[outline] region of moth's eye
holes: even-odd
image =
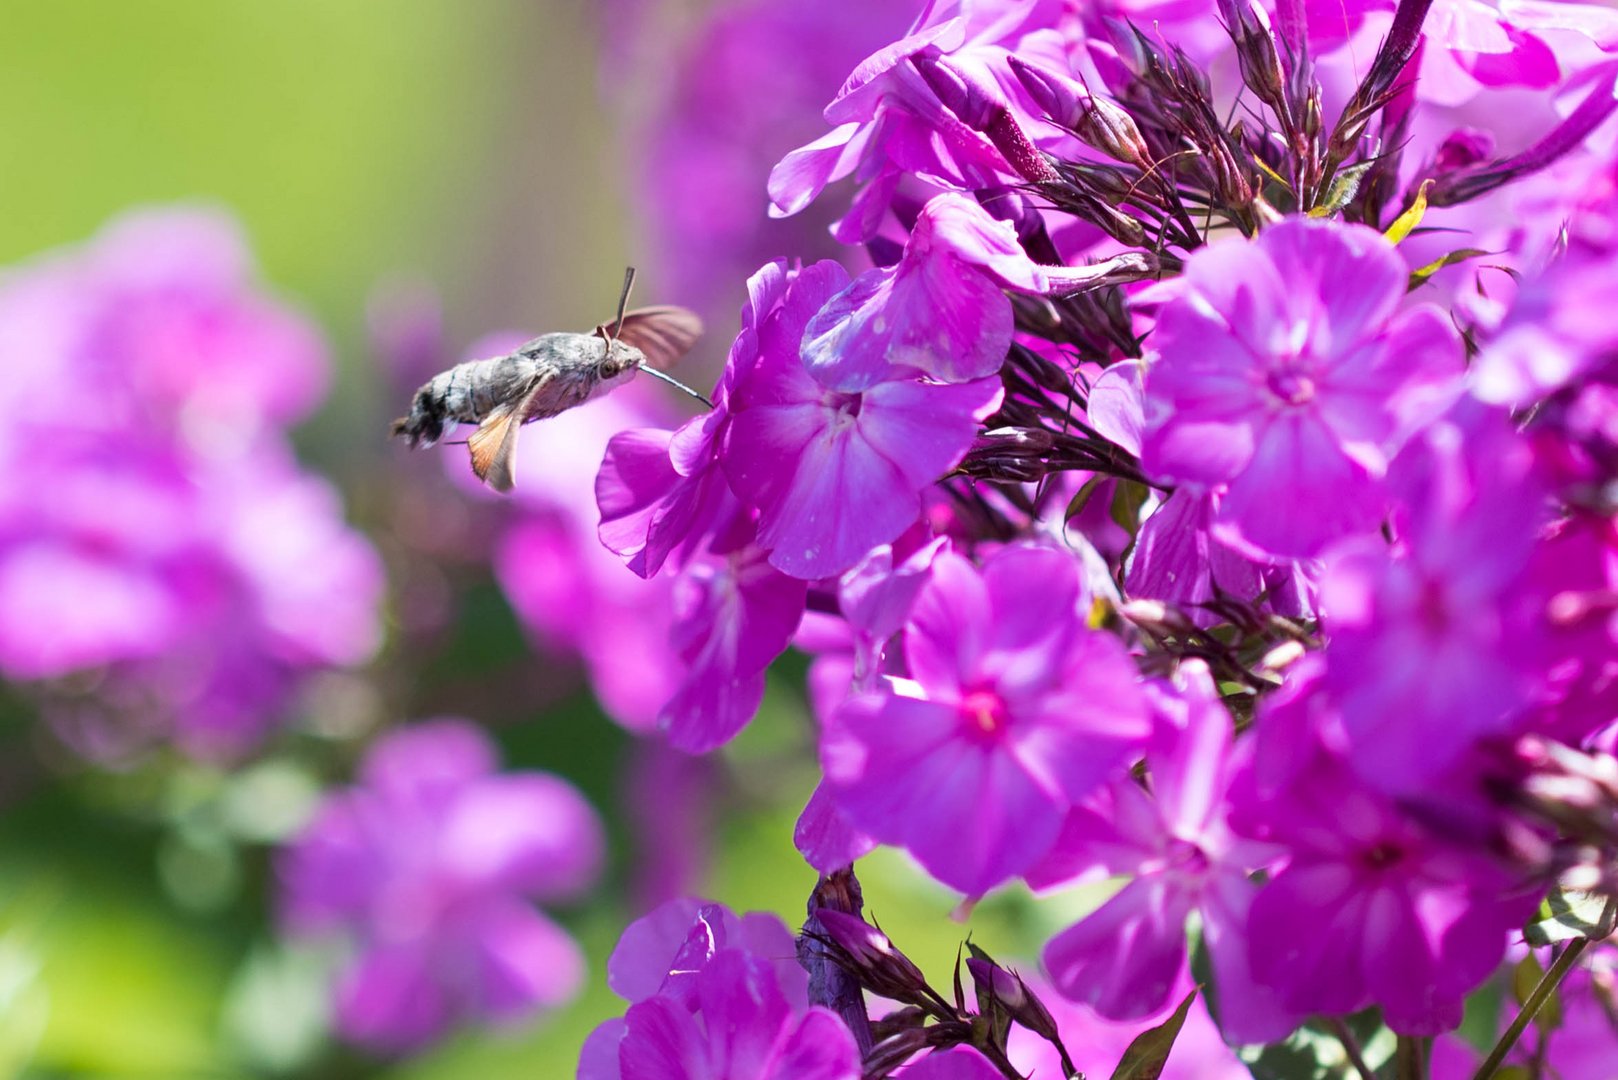
[[[599,368],[601,378],[611,378],[616,376],[621,370],[621,364],[617,358],[609,356],[600,363]]]

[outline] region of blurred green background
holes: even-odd
[[[4,702],[0,752],[0,1077],[394,1076],[420,1078],[570,1075],[584,1034],[623,1007],[604,986],[604,962],[631,911],[626,888],[630,838],[617,801],[630,742],[571,684],[531,695],[468,695],[480,683],[521,686],[547,681],[484,569],[454,568],[456,618],[441,639],[406,650],[396,639],[371,672],[330,678],[304,704],[305,728],[233,776],[169,759],[110,775],[71,762],[37,730],[20,698]],[[271,286],[312,313],[333,345],[337,377],[327,406],[298,433],[306,462],[343,485],[355,521],[388,550],[378,497],[366,484],[398,450],[383,439],[384,421],[400,407],[365,349],[365,303],[379,282],[409,274],[441,292],[450,349],[492,329],[584,328],[598,321],[637,245],[626,224],[624,156],[598,94],[593,13],[586,0],[280,0],[270,3],[170,0],[3,2],[0,16],[0,265],[87,237],[116,212],[141,203],[206,200],[226,206],[242,219]],[[282,946],[272,929],[268,845],[298,822],[323,783],[340,783],[359,744],[339,753],[307,732],[463,710],[495,730],[510,766],[552,768],[576,781],[608,818],[614,841],[611,874],[590,901],[559,913],[588,950],[593,983],[577,1005],[519,1032],[467,1032],[415,1060],[388,1063],[358,1057],[322,1036],[324,955]],[[791,824],[813,782],[803,700],[791,671],[774,682],[762,719],[724,755],[714,853],[704,891],[738,910],[770,909],[795,924],[814,879],[791,848]],[[923,882],[900,858],[878,856],[862,867],[869,910],[942,987],[966,926],[945,920],[957,899]],[[1070,912],[1011,891],[972,914],[973,939],[999,955],[1027,957]]]

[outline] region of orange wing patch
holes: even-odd
[[[510,492],[514,486],[513,458],[518,434],[522,425],[520,409],[506,405],[490,413],[467,440],[474,473],[492,488],[502,492]]]

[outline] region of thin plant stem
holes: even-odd
[[[1396,1060],[1397,1064],[1397,1077],[1401,1080],[1427,1080],[1427,1059],[1430,1041],[1424,1037],[1400,1035],[1397,1040]]]
[[[1541,978],[1511,1024],[1474,1075],[1473,1080],[1488,1080],[1493,1077],[1514,1045],[1573,965],[1591,943],[1589,938],[1579,938],[1569,943]],[[1611,897],[1606,902],[1609,910],[1613,907],[1614,901]]]
[[[1361,1049],[1356,1038],[1343,1019],[1336,1017],[1326,1017],[1326,1022],[1343,1046],[1351,1063],[1362,1080],[1375,1080],[1374,1074],[1365,1060]]]

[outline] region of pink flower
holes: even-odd
[[[691,566],[676,584],[676,615],[673,644],[686,665],[680,687],[661,711],[660,723],[674,746],[691,753],[705,753],[729,741],[753,718],[763,697],[766,669],[787,647],[802,615],[808,585],[773,569],[757,547],[747,547],[720,560]]]
[[[1473,405],[1425,431],[1393,464],[1392,488],[1400,497],[1395,523],[1401,542],[1396,552],[1379,539],[1345,546],[1330,557],[1320,583],[1323,625],[1330,638],[1326,678],[1342,723],[1350,761],[1364,781],[1389,792],[1415,794],[1426,788],[1482,736],[1506,730],[1530,696],[1537,667],[1533,602],[1524,582],[1529,559],[1549,507],[1530,445],[1511,430],[1507,417]]]
[[[792,576],[812,580],[840,573],[854,565],[871,547],[893,540],[921,514],[921,491],[959,462],[969,447],[979,421],[996,407],[1002,391],[996,378],[945,386],[898,375],[858,392],[831,391],[816,383],[799,359],[799,345],[809,320],[848,279],[836,264],[822,263],[802,270],[779,308],[759,331],[759,359],[739,376],[731,401],[731,419],[719,455],[734,493],[758,510],[758,544],[770,552],[769,563]]]
[[[1285,860],[1252,901],[1248,921],[1249,958],[1254,979],[1273,990],[1283,1007],[1300,1014],[1342,1015],[1377,1004],[1392,1030],[1406,1034],[1437,1034],[1460,1023],[1463,998],[1497,967],[1509,938],[1533,909],[1540,896],[1489,852],[1448,842],[1402,812],[1392,800],[1362,782],[1322,741],[1329,738],[1334,716],[1316,665],[1306,662],[1293,668],[1290,684],[1261,703],[1253,764],[1232,787],[1232,824],[1239,832],[1283,847]]]
[[[1369,229],[1320,220],[1290,219],[1264,230],[1254,242],[1226,241],[1196,251],[1158,319],[1145,384],[1147,421],[1141,463],[1151,475],[1172,482],[1228,486],[1215,523],[1260,552],[1282,557],[1312,557],[1334,540],[1374,529],[1385,511],[1386,494],[1381,482],[1390,456],[1415,424],[1432,415],[1457,391],[1462,362],[1454,333],[1438,310],[1421,306],[1400,312],[1409,273],[1388,240]]]
[[[1225,793],[1234,772],[1233,726],[1204,663],[1192,662],[1180,668],[1181,686],[1150,686],[1158,726],[1146,758],[1152,785],[1150,796],[1130,777],[1114,781],[1104,798],[1073,811],[1052,854],[1027,876],[1036,889],[1057,883],[1094,860],[1109,874],[1131,874],[1133,879],[1095,911],[1051,940],[1043,954],[1044,967],[1063,996],[1089,1005],[1109,1021],[1140,1020],[1170,1007],[1171,992],[1186,981],[1186,916],[1197,910],[1221,999],[1224,1031],[1234,1042],[1253,1043],[1284,1037],[1301,1018],[1281,1009],[1248,969],[1248,910],[1255,892],[1248,873],[1270,860],[1269,850],[1232,835],[1225,821]]]
[[[1048,548],[1014,547],[998,552],[979,569],[957,554],[939,554],[904,630],[904,653],[913,680],[889,680],[880,692],[852,699],[835,714],[823,737],[821,757],[834,798],[853,825],[880,840],[906,847],[938,880],[974,896],[1033,866],[1056,841],[1066,810],[1119,770],[1147,737],[1150,723],[1130,664],[1117,641],[1083,626],[1078,569],[1071,556]]]
[[[581,795],[562,779],[539,772],[497,774],[493,747],[478,729],[465,721],[443,720],[403,728],[374,743],[362,765],[358,785],[330,796],[280,860],[284,921],[294,934],[346,931],[357,951],[338,984],[337,1023],[345,1037],[389,1052],[414,1050],[441,1036],[453,1023],[475,1020],[515,1022],[570,1000],[585,976],[581,953],[566,932],[531,907],[523,898],[563,899],[578,895],[595,879],[605,845],[601,824]]]
[[[609,963],[609,985],[632,1003],[624,1018],[607,1021],[590,1034],[582,1050],[578,1077],[586,1080],[860,1080],[860,1057],[852,1035],[833,1011],[807,1006],[807,975],[796,963],[792,936],[777,918],[755,913],[739,918],[720,905],[685,899],[668,902],[627,928]]]
[[[302,676],[320,668],[364,662],[378,645],[382,568],[371,547],[346,525],[335,491],[296,465],[281,426],[306,414],[325,391],[325,345],[305,319],[265,294],[237,226],[220,211],[171,209],[132,213],[113,222],[90,243],[23,268],[0,283],[0,353],[16,376],[0,389],[0,404],[17,419],[0,437],[0,462],[15,482],[0,487],[0,670],[15,680],[47,680],[94,672],[96,694],[72,698],[40,686],[45,717],[80,751],[98,759],[124,756],[168,737],[199,757],[228,758],[252,748],[272,725]],[[42,499],[32,463],[42,445],[51,446],[50,497]]]

